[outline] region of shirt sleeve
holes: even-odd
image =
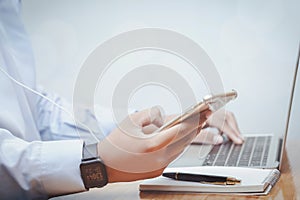
[[[1,199],[46,199],[53,196],[85,191],[79,167],[81,162],[83,143],[94,143],[103,138],[110,133],[115,126],[112,115],[109,109],[97,106],[97,112],[101,113],[96,117],[89,109],[82,107],[76,110],[78,119],[84,126],[75,122],[73,117],[69,114],[45,99],[41,97],[37,100],[36,106],[37,110],[37,126],[43,141],[38,141],[28,142],[17,137],[12,133],[4,129],[0,129],[0,175],[2,183],[0,189]],[[41,92],[50,99],[54,100],[56,104],[63,106],[67,110],[72,110],[71,105],[57,95]]]
[[[0,189],[1,199],[46,199],[52,196],[84,191],[85,189],[81,179],[79,166],[81,161],[83,142],[80,140],[67,140],[42,142],[42,141],[27,142],[16,137],[11,133],[4,129],[0,129],[0,169],[1,185]]]
[[[110,110],[107,108],[96,106],[95,112],[99,112],[96,117],[94,113],[90,109],[83,106],[78,108],[74,109],[71,104],[64,99],[55,94],[46,93],[43,89],[39,88],[39,91],[44,95],[65,109],[63,110],[40,96],[37,102],[37,111],[38,115],[37,126],[41,135],[42,140],[48,141],[51,140],[79,139],[82,139],[87,144],[94,143],[104,138],[116,127]]]

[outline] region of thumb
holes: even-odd
[[[154,107],[147,109],[141,111],[133,114],[132,117],[133,117],[133,121],[136,122],[139,127],[144,127],[153,124],[157,126],[158,127],[162,126],[164,122],[164,118],[163,109],[159,106],[154,106]]]
[[[219,132],[218,130],[214,130],[217,128],[204,128],[206,129],[202,129],[198,135],[195,138],[192,142],[192,143],[197,144],[214,144],[212,145],[221,144],[223,141],[223,137],[219,134],[215,132]]]

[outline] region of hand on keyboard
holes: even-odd
[[[206,122],[209,127],[214,127],[218,131],[212,131],[212,129],[208,128],[202,129],[201,131],[194,140],[193,142],[196,143],[204,143],[215,144],[219,144],[223,142],[223,138],[221,135],[224,133],[231,140],[236,144],[242,144],[244,139],[243,138],[238,127],[238,125],[234,115],[232,112],[223,109],[214,113],[208,118],[207,122]],[[214,132],[218,132],[217,134]]]

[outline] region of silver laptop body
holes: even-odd
[[[280,170],[283,151],[285,145],[288,132],[290,118],[297,76],[300,56],[300,44],[299,46],[298,55],[295,70],[291,92],[286,125],[284,136],[280,137],[268,133],[264,134],[256,134],[242,135],[246,138],[244,144],[240,145],[236,145],[227,140],[222,145],[206,145],[192,144],[185,150],[183,154],[170,164],[169,167],[206,166],[238,166],[245,167],[268,168],[279,168]]]

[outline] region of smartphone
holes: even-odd
[[[189,108],[181,115],[168,122],[159,128],[157,131],[158,132],[165,130],[174,126],[193,116],[197,114],[200,116],[202,115],[206,115],[206,112],[209,111],[214,112],[218,110],[228,103],[229,101],[233,100],[237,97],[237,93],[234,89],[230,92],[216,95],[208,95],[204,97],[202,101],[193,106]],[[198,125],[201,126],[201,124]]]

